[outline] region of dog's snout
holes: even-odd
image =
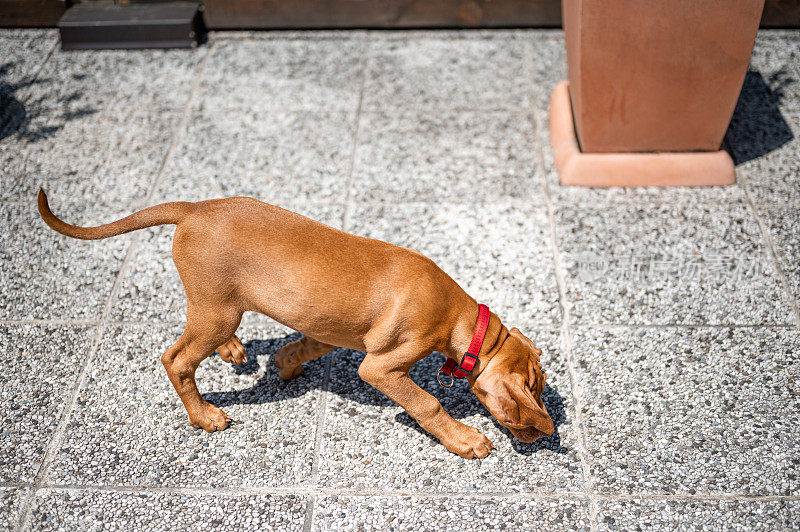
[[[548,433],[533,427],[523,429],[517,429],[509,428],[515,438],[525,443],[532,443],[542,438],[548,437],[553,434],[553,429]]]

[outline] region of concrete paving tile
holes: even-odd
[[[18,131],[25,131],[30,120],[30,112],[22,95],[27,87],[36,82],[36,74],[56,45],[57,37],[51,32],[29,32],[13,34],[0,29],[0,143],[8,144],[7,137],[14,135]]]
[[[11,39],[31,39],[39,37],[51,36],[54,40],[58,40],[58,30],[49,28],[25,28],[21,27],[17,28],[5,27],[0,29],[0,33],[4,38]]]
[[[746,196],[741,182],[730,186],[696,187],[591,187],[565,186],[560,183],[558,174],[553,163],[545,163],[545,173],[549,195],[557,203],[568,205],[604,204],[611,202],[646,203],[657,203],[672,204],[677,203],[693,205],[707,203],[723,204],[728,203],[740,203],[745,200]],[[548,140],[547,144],[542,143],[547,150],[552,151]],[[552,159],[551,153],[546,156],[545,160]]]
[[[148,50],[118,50],[56,51],[46,63],[35,84],[22,91],[26,103],[32,107],[61,112],[67,115],[90,112],[121,105],[140,108],[165,109],[181,109],[185,106],[198,73],[198,66],[209,48],[203,47],[196,49]]]
[[[369,67],[364,88],[363,109],[373,111],[393,109],[411,111],[426,109],[513,109],[517,111],[529,105],[530,82],[526,75],[522,43],[516,39],[449,39],[429,36],[398,41],[380,39],[371,44]]]
[[[414,201],[437,202],[448,201],[473,202],[477,200],[493,201],[511,198],[519,198],[542,203],[541,177],[536,175],[536,162],[533,125],[528,114],[515,111],[448,111],[433,113],[362,113],[353,178],[353,196],[355,200],[393,202]]]
[[[742,127],[736,131],[747,131],[739,136],[743,140],[738,144],[731,144],[741,163],[736,169],[746,180],[755,202],[761,204],[775,204],[800,203],[800,113],[769,114],[763,113],[746,116]]]
[[[725,204],[730,202],[737,203],[743,202],[746,197],[741,181],[736,184],[729,186],[697,187],[591,187],[565,186],[560,183],[558,174],[554,166],[545,166],[545,173],[549,195],[555,202],[566,205],[576,205],[603,204],[611,202],[681,204],[693,205],[707,203]],[[548,142],[546,149],[551,150]]]
[[[197,373],[198,387],[208,401],[222,407],[235,423],[225,431],[210,434],[192,426],[164,371],[159,356],[181,336],[182,326],[134,325],[108,328],[105,334],[49,474],[48,481],[58,484],[103,484],[137,486],[191,486],[200,487],[289,486],[307,483],[311,470],[319,391],[322,385],[324,359],[305,364],[303,375],[288,383],[281,381],[271,361],[272,354],[281,346],[299,336],[288,336],[284,327],[241,327],[238,334],[248,350],[248,362],[238,367],[228,365],[215,355],[202,363]]]
[[[800,521],[800,503],[796,500],[789,500],[785,502],[785,507],[788,512],[789,516],[789,523],[796,523]]]
[[[180,118],[177,112],[155,112],[151,109],[117,108],[75,118],[55,127],[49,133],[24,142],[23,153],[26,160],[23,174],[0,189],[0,198],[33,202],[40,187],[45,188],[49,195],[69,199],[92,206],[99,203],[123,209],[143,200],[161,169]]]
[[[748,531],[764,531],[789,530],[796,527],[796,520],[793,521],[786,503],[782,501],[744,501],[726,500],[718,501],[674,500],[617,500],[601,503],[598,518],[599,529],[611,531],[628,530],[659,530]]]
[[[12,488],[2,487],[0,490],[0,531],[9,531],[13,530],[19,517],[19,511],[23,500],[27,497],[30,492],[30,488]]]
[[[367,40],[373,35],[382,31],[358,30],[353,29],[337,30],[302,30],[232,30],[210,31],[208,35],[209,41],[214,43],[228,41],[253,41],[296,40],[318,41],[325,40],[341,41],[346,40]]]
[[[687,202],[671,204],[646,203],[640,204],[614,203],[586,206],[564,206],[556,209],[557,237],[563,263],[567,271],[566,286],[574,320],[579,323],[668,324],[786,324],[792,321],[791,310],[756,221],[748,206],[743,203],[695,205]]]
[[[131,321],[144,320],[180,322],[186,319],[186,300],[182,283],[172,260],[171,252],[174,230],[174,226],[163,226],[144,230],[137,244],[136,252],[121,280],[119,289],[108,318],[117,321],[126,320]]]
[[[129,493],[113,491],[48,489],[37,493],[29,529],[38,531],[63,530],[145,530],[158,531],[183,530],[264,530],[301,531],[303,526],[306,503],[305,497],[294,495],[212,495],[165,493]]]
[[[124,320],[181,321],[185,320],[186,299],[182,283],[173,262],[171,253],[174,230],[174,226],[164,226],[145,230],[142,238],[137,244],[136,254],[122,278],[116,299],[110,314],[111,320]],[[343,213],[343,207],[295,204],[282,206],[289,209],[335,227],[340,227]]]
[[[800,111],[800,70],[796,69],[800,61],[800,41],[796,33],[792,34],[788,33],[778,34],[768,30],[761,30],[757,36],[750,62],[750,70],[754,73],[758,73],[763,81],[763,85],[759,80],[759,89],[765,85],[768,91],[747,91],[752,87],[745,83],[745,89],[742,94],[743,98],[761,99],[760,103],[753,101],[753,105],[768,106],[778,105],[783,110]]]
[[[547,500],[513,499],[487,500],[483,499],[429,498],[417,496],[395,497],[372,497],[330,496],[317,500],[313,530],[357,530],[361,531],[384,530],[398,531],[439,530],[481,531],[486,530],[589,530],[588,502],[578,499]]]
[[[759,214],[766,224],[780,261],[782,268],[788,279],[792,296],[800,301],[800,233],[798,229],[800,225],[800,200],[795,206],[758,206]]]
[[[8,182],[16,178],[22,173],[24,165],[24,156],[21,152],[24,134],[28,129],[32,118],[31,113],[22,95],[26,87],[34,83],[37,72],[57,43],[57,32],[36,30],[20,31],[0,29],[0,85],[0,190],[6,188]]]
[[[281,38],[214,42],[198,97],[216,107],[261,112],[268,110],[317,110],[354,112],[357,108],[362,84],[366,43],[363,38],[350,38],[344,35],[337,39],[309,39],[297,40]]]
[[[533,103],[537,112],[547,112],[549,105],[549,101],[552,91],[559,82],[568,79],[566,52],[563,35],[563,31],[533,32],[526,40],[529,47],[532,59],[532,69],[531,74],[533,82]]]
[[[488,305],[509,326],[519,323],[559,323],[561,319],[557,286],[550,247],[547,214],[544,208],[520,205],[470,205],[436,204],[438,205],[364,206],[354,207],[347,230],[358,235],[374,238],[417,250],[431,259],[446,272],[471,296]]]
[[[95,330],[91,327],[45,326],[33,325],[1,325],[0,330],[0,359],[3,369],[0,375],[0,405],[4,413],[0,428],[0,482],[32,482],[39,468],[47,447],[57,427],[62,410],[69,398],[70,389],[74,384],[83,362],[89,353]]]
[[[576,363],[586,437],[594,486],[600,492],[640,494],[733,493],[752,495],[795,495],[800,488],[797,425],[800,420],[800,333],[796,330],[776,328],[615,328],[606,330],[582,327],[574,333],[573,353]]]
[[[2,193],[11,187],[24,173],[25,160],[24,153],[21,147],[21,143],[17,140],[16,136],[12,136],[0,139],[0,193]]]
[[[0,319],[60,318],[65,319],[99,320],[130,243],[130,236],[123,236],[101,241],[80,241],[58,234],[45,225],[32,202],[24,204],[6,203],[0,213],[0,219],[3,229],[0,233],[0,261],[3,265],[3,274],[0,278]],[[55,213],[63,213],[64,218],[75,224],[82,224],[86,220],[85,211],[96,212],[94,207],[76,203],[65,206],[58,199],[51,204]]]
[[[544,30],[508,29],[485,29],[471,28],[467,30],[461,29],[442,29],[385,29],[371,30],[367,32],[370,39],[377,42],[412,42],[422,40],[453,41],[505,41],[522,38],[532,33],[545,33],[551,30]]]
[[[248,110],[226,111],[204,101],[192,113],[175,154],[165,171],[165,178],[159,194],[169,199],[202,200],[218,197],[247,195],[267,201],[307,199],[324,200],[344,200],[346,193],[346,181],[352,158],[354,124],[354,114],[341,112],[252,112]]]
[[[412,370],[411,378],[425,390],[435,396],[455,419],[480,430],[495,444],[496,450],[483,460],[465,460],[450,452],[434,437],[426,433],[398,406],[358,377],[357,369],[363,357],[361,353],[347,352],[333,361],[319,469],[320,484],[328,488],[410,490],[422,492],[463,492],[467,493],[509,491],[557,492],[574,491],[582,488],[581,471],[577,450],[578,431],[574,428],[568,376],[556,329],[521,327],[542,351],[541,363],[548,377],[543,399],[556,426],[554,435],[532,444],[521,443],[495,421],[473,395],[466,384],[460,381],[450,389],[441,388],[436,381],[436,373],[444,361],[443,355],[434,354],[420,361]]]
[[[58,42],[58,30],[25,30],[17,31],[6,29],[0,29],[0,58],[0,84],[4,93],[13,93],[32,82],[36,73]]]

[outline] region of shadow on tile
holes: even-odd
[[[41,79],[27,76],[17,81],[7,80],[7,75],[16,64],[12,61],[0,63],[0,140],[17,133],[32,142],[51,136],[65,125],[70,120],[95,114],[97,110],[89,106],[84,106],[73,109],[45,109],[41,104],[44,98],[35,99],[24,104],[17,98],[17,94],[34,85],[40,85],[53,81],[47,78]],[[76,91],[59,98],[58,103],[66,105],[72,101],[80,98],[82,94]]]
[[[545,449],[563,455],[570,450],[562,445],[559,427],[567,418],[563,399],[559,392],[546,384],[542,395],[545,406],[554,423],[555,431],[550,437],[541,439],[533,443],[524,443],[515,439],[510,431],[497,422],[464,384],[445,390],[437,385],[433,376],[443,360],[442,354],[434,353],[416,364],[410,372],[411,377],[419,386],[439,400],[446,411],[458,420],[479,414],[491,420],[501,433],[509,438],[516,453],[528,456]],[[352,369],[352,375],[346,375],[352,381],[347,389],[338,392],[333,385],[330,391],[367,405],[391,407],[394,403],[390,399],[357,377],[356,370],[364,353],[337,348],[326,356],[339,355]],[[251,340],[245,343],[248,359],[244,364],[233,366],[234,372],[241,375],[257,374],[261,363],[271,366],[278,347],[302,337],[298,332],[279,338]],[[284,400],[289,389],[283,389],[283,395],[267,393],[263,388],[269,385],[266,376],[255,383],[251,388],[233,391],[216,391],[202,394],[206,400],[222,408],[236,404],[259,404],[272,401],[272,396]],[[420,427],[417,422],[404,411],[394,416],[397,422],[413,429],[435,441],[437,439]],[[304,395],[320,385],[319,381],[308,380],[304,386],[291,387],[290,398]],[[324,364],[325,356],[304,365]]]
[[[748,70],[734,113],[725,136],[725,143],[736,165],[758,158],[779,148],[794,138],[792,131],[781,113],[779,105],[785,97],[783,89],[792,85],[797,81],[783,68],[769,75],[769,85],[759,71]]]
[[[453,417],[461,418],[477,414],[487,417],[503,435],[513,442],[512,446],[518,454],[529,456],[541,450],[548,450],[561,454],[566,454],[569,449],[561,445],[561,437],[559,433],[559,426],[565,421],[566,417],[564,406],[564,398],[555,390],[546,384],[542,396],[546,408],[554,423],[555,431],[551,436],[539,440],[533,443],[525,443],[515,439],[511,432],[494,419],[472,394],[464,393],[465,397],[453,398],[448,401],[440,399],[445,410],[449,411],[447,403],[456,403],[467,404],[468,408],[466,412],[461,412]],[[405,412],[400,412],[395,417],[396,421],[415,430],[434,441],[438,441],[435,437],[420,427],[418,423]],[[368,386],[365,382],[363,386]]]

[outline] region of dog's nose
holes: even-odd
[[[553,429],[548,433],[544,432],[533,427],[523,429],[516,429],[508,428],[513,433],[514,437],[523,442],[527,443],[531,443],[536,441],[539,439],[547,437],[553,434]]]
[[[546,427],[543,433],[547,435],[548,436],[552,435],[554,432],[554,424],[551,417],[548,414],[548,427]]]

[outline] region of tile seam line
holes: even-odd
[[[124,258],[105,303],[99,324],[96,327],[93,341],[76,380],[70,390],[67,401],[59,416],[59,421],[47,447],[34,480],[34,485],[20,509],[20,514],[14,530],[22,531],[29,525],[36,496],[42,485],[46,482],[47,474],[60,447],[80,392],[86,381],[88,373],[96,354],[106,327],[106,321],[112,309],[123,278],[136,250],[141,235],[137,234],[132,237]],[[208,47],[197,69],[197,77],[188,97],[180,120],[174,129],[169,148],[151,186],[147,199],[151,201],[161,182],[164,172],[174,153],[186,123],[196,93],[201,82],[206,65],[212,51]]]
[[[789,204],[783,202],[777,203],[772,203],[764,201],[757,201],[751,188],[750,180],[744,171],[738,174],[743,177],[745,186],[745,194],[750,204],[751,210],[756,218],[763,235],[775,267],[780,277],[785,293],[789,299],[794,311],[797,329],[800,330],[800,304],[793,294],[789,280],[783,267],[783,261],[782,257],[775,248],[771,232],[767,227],[759,212],[758,207],[780,208],[789,207],[793,207],[800,208],[800,201],[795,200]],[[800,79],[800,66],[796,62],[789,65]],[[795,109],[790,112],[795,115],[800,113],[800,109]]]
[[[616,329],[656,329],[660,328],[667,329],[728,329],[771,328],[794,328],[795,324],[790,322],[782,323],[756,323],[758,324],[724,323],[686,323],[654,324],[644,323],[640,324],[618,323],[589,323],[573,322],[572,327],[577,328]]]
[[[317,500],[317,494],[313,494],[305,495],[308,499],[306,503],[306,507],[304,513],[303,532],[310,532],[312,528]]]
[[[360,489],[315,487],[310,486],[266,487],[231,487],[217,488],[166,486],[93,485],[87,484],[46,484],[40,488],[53,491],[76,492],[86,491],[113,492],[131,494],[152,493],[180,494],[194,496],[218,496],[269,495],[326,496],[334,496],[338,495],[362,497],[398,497],[449,498],[456,497],[483,500],[491,500],[497,498],[547,500],[566,498],[577,499],[587,499],[586,492],[568,491],[547,493],[525,492],[461,492],[455,491],[425,492],[410,490],[377,490],[366,488]]]
[[[30,85],[35,84],[38,80],[41,73],[45,66],[51,59],[53,55],[57,49],[60,43],[60,39],[55,39],[55,40],[47,54],[45,58],[40,63],[31,77],[30,81]],[[28,102],[27,97],[31,95],[28,94],[25,101]]]
[[[15,522],[11,529],[16,531],[24,529],[30,518],[33,502],[40,485],[44,480],[48,459],[52,452],[53,447],[59,445],[55,442],[59,435],[59,431],[65,423],[65,419],[68,415],[74,400],[76,400],[80,388],[82,376],[92,358],[100,337],[102,325],[93,325],[94,329],[87,356],[83,361],[78,376],[72,385],[68,387],[67,401],[59,410],[55,431],[50,438],[44,451],[44,455],[38,463],[38,468],[30,487],[30,491],[19,506],[19,513]],[[31,80],[31,84],[35,83],[45,66],[51,59],[60,42],[56,39],[46,57],[40,64]],[[119,276],[119,272],[106,301],[106,306]],[[24,165],[25,171],[27,170],[27,160],[28,155],[26,150]],[[127,258],[131,245],[129,243],[123,263]]]
[[[0,482],[0,488],[6,488],[10,489],[15,488],[23,489],[27,488],[31,488],[35,485],[31,482],[17,481],[7,481],[3,482]]]
[[[345,488],[329,488],[297,485],[284,487],[256,486],[238,486],[211,488],[195,486],[140,486],[116,484],[46,484],[39,487],[43,490],[70,492],[110,492],[127,494],[158,493],[195,496],[219,496],[264,495],[333,496],[337,495],[357,497],[415,497],[436,499],[454,497],[483,500],[503,499],[548,500],[565,498],[574,499],[588,499],[588,495],[582,491],[533,492],[529,491],[511,492],[507,491],[489,492],[434,491],[357,489]],[[702,493],[612,493],[598,492],[597,497],[605,501],[653,500],[658,501],[735,501],[748,502],[771,501],[800,501],[800,495],[775,495],[726,492],[714,493],[710,492]],[[28,484],[0,483],[0,487],[24,489],[33,487]]]
[[[151,486],[84,484],[44,484],[39,488],[52,491],[73,492],[114,492],[126,494],[159,493],[194,496],[205,496],[278,495],[318,496],[391,497],[448,498],[454,497],[483,500],[501,499],[549,500],[565,498],[576,499],[588,499],[588,495],[582,491],[538,492],[469,492],[449,491],[429,492],[410,490],[385,490],[338,488],[324,488],[307,486],[270,487],[244,486],[221,487],[215,488],[184,486]],[[779,495],[736,493],[698,493],[694,494],[624,493],[611,493],[597,492],[597,497],[605,501],[621,500],[692,501],[725,501],[729,500],[747,502],[770,501],[800,501],[800,495]],[[30,489],[31,485],[6,485],[0,482],[0,487]]]
[[[101,321],[92,320],[52,319],[40,319],[34,318],[32,319],[9,319],[11,320],[0,319],[0,325],[5,326],[27,325],[42,326],[59,326],[76,327],[99,326]]]
[[[561,341],[565,356],[570,385],[570,393],[574,402],[574,411],[576,429],[578,433],[578,453],[584,485],[589,502],[588,514],[590,530],[599,530],[597,517],[600,510],[597,494],[592,477],[591,465],[586,434],[586,424],[583,419],[582,399],[576,365],[572,351],[571,304],[568,295],[566,277],[561,258],[561,251],[558,245],[558,236],[555,216],[556,208],[548,186],[547,179],[543,179],[541,190],[545,199],[549,232],[550,249],[562,310]],[[544,137],[543,130],[545,126],[540,113],[534,110],[530,113],[536,129],[534,149],[537,153],[537,165],[542,175],[547,176],[544,166]],[[526,49],[529,81],[531,85],[531,101],[537,101],[537,89],[542,90],[535,81],[533,74],[533,44],[528,41]]]
[[[591,530],[600,530],[597,518],[599,511],[598,499],[592,478],[590,461],[586,433],[586,423],[583,418],[582,401],[582,394],[579,389],[579,382],[573,352],[570,305],[567,297],[566,278],[562,266],[560,250],[557,243],[557,235],[555,225],[555,216],[552,203],[548,203],[548,221],[550,228],[551,255],[553,261],[560,299],[563,303],[562,308],[561,344],[564,351],[574,406],[575,423],[578,434],[578,454],[580,458],[582,475],[590,505],[589,510],[589,517]],[[544,184],[545,194],[549,196]]]
[[[366,82],[370,62],[368,53],[371,46],[371,38],[365,38],[362,43],[363,49],[362,58],[363,58],[361,78],[357,105],[355,111],[352,145],[350,150],[342,218],[342,230],[347,232],[350,222],[350,217],[352,209],[350,198],[353,185],[353,176],[357,151]],[[323,434],[326,420],[333,357],[337,355],[334,351],[326,355],[322,389],[319,397],[314,442],[314,449],[311,472],[311,480],[312,486],[317,487],[319,482],[319,470],[322,457]],[[304,532],[312,531],[316,510],[317,496],[311,495],[307,504],[303,527]]]
[[[590,530],[598,530],[597,516],[600,511],[591,475],[581,404],[581,395],[577,387],[578,381],[572,354],[570,320],[571,322],[570,305],[557,237],[554,205],[547,186],[547,179],[543,179],[540,185],[546,204],[549,233],[549,244],[551,256],[562,313],[561,340],[565,355],[570,384],[570,394],[574,402],[573,414],[575,418],[575,425],[578,433],[577,450],[580,462],[583,483],[589,503],[588,514]],[[528,106],[534,108],[528,114],[534,125],[533,148],[536,155],[536,164],[542,175],[546,176],[544,162],[543,134],[542,130],[544,126],[539,113],[535,111],[535,106]],[[532,103],[538,101],[537,90],[542,90],[541,86],[535,82],[533,64],[533,44],[526,41],[524,50],[525,62],[525,72],[529,86],[529,98]]]
[[[41,73],[54,54],[60,43],[60,39],[56,39],[44,59],[40,63],[31,77],[30,81],[30,85],[35,84],[38,80]],[[26,147],[22,156],[22,173],[27,175],[29,151]],[[24,100],[27,105],[28,99],[31,95],[26,93]],[[27,201],[24,205],[28,205]]]
[[[647,493],[635,494],[613,493],[598,493],[598,497],[605,501],[634,501],[639,500],[646,501],[650,500],[657,501],[728,501],[751,502],[788,501],[800,501],[800,495],[763,495],[740,493],[711,493],[689,494],[669,494]]]
[[[371,208],[389,207],[396,208],[418,208],[447,206],[472,208],[479,207],[489,208],[496,207],[546,207],[545,199],[537,200],[519,198],[493,199],[488,200],[479,198],[471,199],[437,201],[433,200],[405,201],[378,201],[343,199],[293,199],[277,197],[261,197],[256,199],[275,205],[284,207],[311,206],[345,207],[350,203],[354,203],[359,206]],[[656,200],[648,200],[643,202],[640,198],[589,201],[578,201],[572,202],[561,200],[552,200],[556,208],[579,207],[602,207],[612,205],[624,205],[628,204],[647,205],[661,204]],[[31,200],[18,196],[12,197],[0,198],[4,203],[18,207],[26,207],[32,205]],[[800,199],[796,202],[778,203],[754,202],[755,206],[775,208],[800,208]],[[705,206],[721,206],[729,204],[727,200],[697,200],[692,205]],[[740,200],[733,200],[744,205],[749,203],[745,196]],[[147,206],[143,203],[148,199],[135,200],[136,205]],[[123,214],[114,212],[108,214]]]
[[[347,207],[352,204],[367,208],[419,208],[448,206],[453,207],[487,208],[546,207],[545,200],[514,198],[495,200],[470,199],[438,201],[395,201],[391,200],[381,201],[366,201],[349,199],[340,199],[321,200],[307,199],[303,200],[274,197],[257,197],[261,201],[286,208],[311,206],[326,207]],[[626,199],[587,201],[578,201],[552,200],[556,210],[567,208],[577,208],[581,207],[594,208],[629,205],[651,205],[660,204],[656,201],[644,201],[632,198]],[[31,200],[18,196],[12,197],[0,198],[4,203],[17,207],[28,207],[32,204]],[[780,208],[800,208],[800,201],[793,203],[752,203],[757,207]],[[717,207],[729,204],[726,200],[697,200],[692,204],[698,206]],[[131,209],[148,207],[150,198],[135,200]],[[123,211],[109,211],[109,222],[115,214],[124,215]],[[747,198],[734,201],[743,205],[749,205]]]
[[[439,104],[417,106],[375,107],[367,106],[363,107],[363,115],[376,115],[395,116],[399,110],[411,114],[450,113],[492,114],[497,115],[517,113],[520,107],[511,106],[507,107],[491,106],[476,107],[472,106],[447,106]],[[247,101],[245,100],[232,104],[219,103],[220,109],[233,112],[238,111],[250,113],[268,114],[281,116],[298,115],[345,115],[349,113],[347,106],[338,107],[333,104],[322,104],[270,106],[261,107],[257,110],[250,108],[246,105]],[[531,106],[526,104],[523,109],[527,110]]]
[[[757,323],[753,324],[739,323],[672,323],[664,324],[642,323],[591,323],[573,322],[571,327],[579,329],[588,328],[605,330],[656,329],[768,329],[793,329],[797,326],[793,322],[777,323]],[[0,319],[0,326],[15,326],[24,325],[41,326],[84,327],[99,326],[102,322],[95,320],[86,320],[50,318],[23,318],[19,319]],[[185,324],[185,320],[129,319],[107,320],[102,324],[108,326],[162,326],[167,327]],[[525,326],[531,328],[560,328],[563,323],[559,322],[540,322],[526,323]],[[257,326],[270,324],[249,323],[243,322],[241,326]]]
[[[745,174],[740,172],[739,177],[744,180],[744,185],[743,189],[747,200],[748,207],[758,225],[765,246],[770,259],[779,279],[783,294],[787,299],[795,320],[796,329],[800,331],[800,309],[797,301],[792,292],[791,285],[783,267],[782,258],[775,248],[771,232],[760,214],[753,197],[749,180]]]
[[[256,199],[279,206],[289,207],[310,206],[346,207],[349,202],[356,203],[360,206],[375,208],[384,207],[418,208],[450,206],[457,207],[484,207],[488,208],[507,207],[523,207],[532,206],[531,199],[513,198],[494,200],[483,200],[479,198],[472,200],[467,198],[463,200],[429,201],[367,201],[347,199],[323,199],[319,200],[309,199],[288,199],[277,197],[261,197]],[[31,200],[18,196],[4,199],[0,196],[0,200],[15,207],[28,207],[32,205]],[[144,207],[145,199],[133,200]],[[537,204],[533,202],[533,206],[544,207],[544,202]],[[109,217],[122,212],[109,213]]]
[[[321,448],[327,409],[330,381],[330,377],[332,369],[332,357],[337,355],[331,352],[326,354],[322,385],[317,402],[317,408],[315,424],[314,441],[314,446],[310,476],[311,489],[315,489],[319,481],[319,465],[321,457]],[[313,525],[316,507],[316,496],[311,495],[308,501],[304,514],[303,532],[309,532]]]
[[[345,194],[343,202],[344,211],[342,217],[342,231],[348,231],[352,212],[352,208],[354,203],[352,199],[353,195],[354,178],[361,126],[361,121],[364,110],[363,108],[364,96],[368,74],[371,63],[366,53],[364,54],[363,70],[360,82],[359,97],[355,113],[355,121],[353,131],[353,139],[350,151],[346,182],[345,183]],[[367,51],[371,46],[371,39],[363,43]]]
[[[612,205],[622,205],[641,206],[664,205],[662,197],[660,202],[658,197],[649,198],[645,197],[624,197],[604,199],[578,199],[571,201],[562,196],[553,200],[555,205],[560,208],[573,207],[602,207]],[[722,198],[716,199],[692,197],[690,193],[683,198],[674,198],[677,199],[686,199],[692,201],[692,206],[724,206],[733,203],[748,204],[746,196],[739,199],[734,198],[730,199],[726,199]],[[764,206],[766,205],[780,207],[800,207],[800,200],[791,200],[793,201],[773,202],[755,202],[756,205]],[[554,186],[565,186],[559,183],[554,183]],[[741,187],[743,196],[744,196],[744,187]],[[738,177],[742,177],[740,173]]]

